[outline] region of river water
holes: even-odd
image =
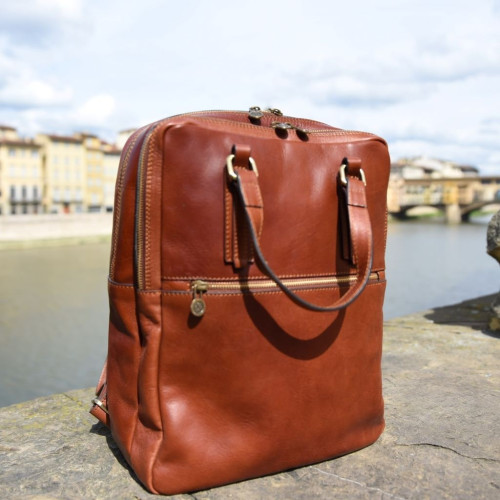
[[[109,255],[109,243],[48,248],[0,251],[0,407],[40,396],[95,385],[106,354],[108,308],[106,279]],[[454,227],[433,220],[390,223],[387,250],[387,270],[388,284],[384,309],[385,318],[390,318],[479,296],[497,292],[500,286],[500,269],[497,263],[485,253],[487,217]]]

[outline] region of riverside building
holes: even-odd
[[[43,181],[41,155],[41,145],[32,140],[20,138],[16,129],[8,126],[0,126],[0,214],[28,214],[39,213],[43,211],[42,202]]]
[[[85,151],[82,139],[76,137],[39,134],[35,138],[42,146],[42,161],[44,176],[44,182],[43,205],[45,213],[76,213],[86,211],[87,207],[84,202],[86,187],[85,162]]]
[[[114,145],[110,145],[93,134],[79,133],[69,136],[39,133],[33,140],[20,137],[16,129],[10,126],[0,125],[0,214],[75,213],[112,211],[114,200],[114,190],[121,149]]]

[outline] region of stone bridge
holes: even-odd
[[[423,206],[435,207],[444,211],[448,222],[455,223],[468,220],[471,213],[487,205],[500,203],[500,177],[481,177],[477,176],[450,178],[420,178],[410,179],[397,176],[391,176],[388,193],[388,212],[396,218],[406,218],[409,210],[416,207]]]

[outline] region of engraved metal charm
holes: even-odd
[[[206,304],[204,300],[200,298],[196,298],[192,300],[190,308],[192,314],[197,317],[200,317],[204,315],[206,310]]]
[[[206,304],[202,297],[204,293],[206,293],[208,289],[208,283],[201,280],[196,280],[191,284],[191,288],[193,292],[193,298],[191,302],[190,309],[192,314],[196,317],[201,317],[205,314],[206,308]]]

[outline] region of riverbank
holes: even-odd
[[[390,320],[385,323],[383,366],[387,430],[375,444],[356,453],[330,461],[262,478],[188,495],[178,495],[178,499],[297,499],[413,499],[495,499],[500,493],[500,396],[500,335],[488,331],[489,306],[494,296],[487,296],[450,306],[438,308]],[[137,482],[121,456],[107,430],[87,413],[93,390],[84,388],[0,409],[0,497],[5,498],[97,498],[101,499],[128,498],[159,498],[146,492]]]
[[[82,213],[80,214],[48,214],[26,215],[5,215],[0,217],[0,249],[32,248],[37,247],[91,243],[110,240],[111,234],[113,213]]]
[[[76,213],[72,214],[48,214],[26,215],[6,215],[0,216],[0,250],[5,249],[36,248],[50,246],[73,245],[109,241],[111,237],[113,217],[113,213]],[[416,221],[430,219],[442,219],[442,213],[430,207],[417,207],[410,212],[408,220]],[[491,205],[491,211],[478,213],[477,217],[484,219],[490,217],[496,210],[500,210],[500,205]],[[389,221],[396,220],[389,217]]]

